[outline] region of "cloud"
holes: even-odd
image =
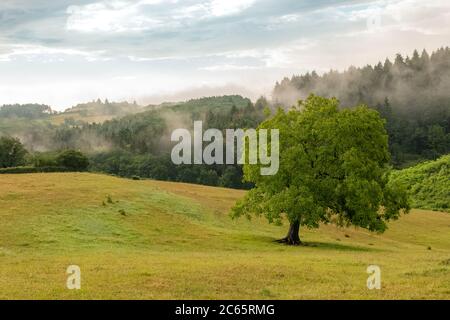
[[[117,0],[113,1],[104,1],[81,6],[69,6],[66,11],[68,15],[66,26],[67,30],[83,32],[128,32],[148,30],[162,27],[167,22],[141,13],[142,6],[159,4],[163,0],[145,0],[134,3],[124,1]]]
[[[369,25],[369,30],[361,30],[366,32],[371,31],[381,32],[398,31],[411,31],[428,35],[447,34],[450,32],[450,4],[447,0],[422,1],[416,0],[401,0],[397,1],[375,1],[369,6],[344,7],[339,10],[339,16],[343,19],[353,22],[369,22],[372,20],[378,20],[378,26],[372,31]]]
[[[91,62],[102,60],[104,61],[109,59],[101,56],[105,53],[101,51],[90,52],[69,48],[55,48],[38,45],[18,44],[17,45],[13,44],[2,48],[3,53],[0,54],[0,61],[6,62],[22,58],[31,61],[35,59],[48,62],[54,60],[62,61],[67,56],[74,56],[81,57]]]
[[[215,0],[210,3],[210,10],[212,15],[217,17],[231,15],[239,13],[247,9],[253,5],[257,0],[225,0],[227,1],[219,0]]]
[[[237,87],[250,87],[252,92],[270,91],[276,81],[283,77],[314,70],[320,72],[377,62],[398,53],[411,53],[414,48],[432,50],[450,43],[450,2],[446,0],[423,1],[419,0],[324,0],[318,1],[296,0],[29,0],[1,0],[0,5],[0,63],[2,70],[0,74],[0,104],[26,98],[20,92],[28,92],[27,99],[33,100],[31,94],[37,94],[42,103],[48,95],[49,101],[66,106],[69,97],[89,100],[96,97],[127,97],[131,99],[156,94],[164,95],[207,85],[217,89],[201,92],[218,94],[221,87],[226,93],[241,92]],[[39,82],[42,93],[30,89]],[[64,91],[59,83],[69,83]],[[58,90],[51,89],[58,83]]]
[[[179,28],[186,24],[189,24],[191,19],[198,19],[202,20],[233,15],[237,14],[251,7],[257,0],[212,0],[205,2],[192,4],[187,6],[176,0],[146,0],[134,1],[118,0],[108,1],[104,1],[83,5],[73,5],[68,7],[66,11],[68,15],[66,26],[67,30],[81,32],[101,32],[105,33],[112,32],[116,33],[149,31],[156,30],[169,30]]]
[[[252,70],[259,69],[262,67],[255,66],[243,65],[223,64],[219,64],[221,65],[216,65],[205,67],[199,68],[199,70],[212,71],[227,71],[246,70]]]
[[[262,65],[252,66],[254,69],[263,67],[268,68],[291,68],[296,62],[295,56],[297,56],[301,53],[312,49],[318,45],[316,41],[308,39],[298,39],[290,43],[271,48],[261,49],[239,50],[237,51],[225,52],[219,55],[223,56],[227,59],[234,60],[243,60],[250,59]]]
[[[206,85],[206,84],[195,86],[191,86],[182,90],[180,90],[147,96],[142,97],[138,100],[140,104],[158,104],[164,102],[176,102],[211,96],[230,95],[238,94],[254,100],[260,96],[260,92],[250,89],[242,85],[231,83],[227,83],[223,85]]]

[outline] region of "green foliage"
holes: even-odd
[[[373,231],[384,232],[387,221],[398,218],[401,212],[409,210],[406,195],[396,184],[388,182],[388,169],[389,155],[387,137],[383,121],[377,112],[364,106],[338,111],[338,100],[311,96],[305,101],[299,103],[299,107],[286,112],[280,109],[274,117],[263,122],[258,129],[280,129],[280,168],[277,174],[272,176],[260,176],[260,165],[244,165],[244,175],[246,180],[253,182],[256,186],[232,210],[232,217],[251,214],[264,215],[270,222],[281,223],[284,214],[291,223],[299,223],[310,228],[317,228],[320,222],[333,222],[339,225],[354,225]]]
[[[219,96],[207,97],[196,99],[192,99],[186,102],[171,105],[168,109],[190,113],[196,116],[209,110],[214,110],[218,109],[224,111],[230,111],[233,107],[237,109],[242,109],[252,102],[248,99],[238,95],[225,95],[223,96]]]
[[[170,160],[169,153],[173,145],[170,141],[170,134],[173,129],[183,127],[190,129],[194,120],[203,120],[205,130],[209,128],[225,129],[230,128],[254,128],[271,115],[271,104],[263,97],[259,98],[254,105],[247,99],[240,96],[223,96],[196,99],[181,103],[171,103],[143,108],[133,104],[94,101],[87,104],[79,105],[55,116],[68,118],[59,125],[52,124],[48,115],[42,118],[0,117],[0,135],[20,136],[31,156],[27,163],[38,167],[59,166],[56,162],[56,156],[60,150],[72,149],[81,151],[89,156],[92,170],[105,172],[125,177],[135,176],[163,180],[188,182],[236,188],[249,188],[253,184],[242,182],[242,166],[217,166],[198,165],[192,166],[174,166]],[[392,155],[392,162],[397,168],[415,163],[424,158],[435,158],[440,154],[449,152],[450,144],[448,128],[449,119],[444,98],[439,100],[439,105],[433,108],[434,102],[427,107],[426,114],[415,114],[399,115],[392,101],[379,97],[383,101],[375,107],[387,121],[386,127],[389,135],[389,148]],[[111,114],[118,117],[103,123],[89,123],[69,118],[81,112],[85,112],[87,116]],[[122,111],[112,112],[117,104]],[[128,107],[133,109],[129,112],[125,111]],[[49,149],[49,152],[36,152]],[[148,111],[134,113],[143,110]]]
[[[29,104],[23,105],[16,104],[12,105],[4,105],[0,107],[0,117],[9,118],[20,118],[33,119],[46,118],[53,113],[52,109],[48,105],[33,104]]]
[[[430,161],[419,164],[413,167],[393,172],[391,180],[406,186],[414,207],[419,208],[450,212],[450,155],[446,155],[435,161]]]
[[[107,99],[103,102],[99,99],[92,101],[87,103],[79,104],[71,108],[66,110],[64,113],[68,115],[73,114],[78,114],[83,117],[94,116],[101,116],[105,115],[118,116],[123,116],[129,114],[136,113],[142,111],[143,107],[138,105],[135,103],[129,103],[125,101],[121,102],[109,102]]]
[[[74,150],[67,150],[62,152],[58,155],[56,160],[58,165],[75,171],[82,171],[87,170],[87,169],[89,165],[89,161],[87,157],[82,153],[78,151]]]
[[[183,182],[243,189],[251,187],[251,184],[242,182],[242,166],[238,165],[173,165],[169,154],[163,154],[158,156],[150,155],[137,155],[129,152],[116,150],[112,152],[95,154],[90,157],[90,170],[96,172],[103,172],[124,177],[132,177],[148,178],[158,180],[166,180],[170,181]]]
[[[57,161],[58,153],[56,152],[37,152],[33,154],[32,154],[29,161],[33,166],[38,168],[43,167],[54,167],[58,166],[58,159]]]
[[[14,167],[22,165],[25,163],[25,157],[27,152],[22,144],[19,139],[10,137],[0,137],[0,168]]]

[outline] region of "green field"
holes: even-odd
[[[350,228],[346,229],[328,225],[316,230],[301,230],[301,238],[309,246],[291,247],[273,242],[285,234],[287,226],[271,226],[264,220],[231,220],[228,215],[229,208],[243,195],[243,191],[167,182],[126,180],[104,175],[59,173],[48,174],[0,175],[0,299],[7,299],[244,299],[412,299],[450,299],[450,213],[415,210],[390,225],[388,231],[380,236],[361,229]],[[382,290],[368,290],[366,286],[366,267],[371,264],[380,265],[382,274]],[[66,268],[73,264],[81,266],[82,290],[67,290],[66,285]]]

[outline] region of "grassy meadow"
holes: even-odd
[[[243,191],[186,184],[145,180],[137,181],[90,173],[54,173],[44,174],[0,175],[0,299],[433,299],[450,299],[450,213],[416,210],[389,225],[389,230],[381,235],[354,228],[340,228],[327,224],[315,230],[301,229],[300,234],[307,246],[293,247],[278,244],[272,241],[285,235],[288,226],[274,226],[261,219],[245,220],[230,220],[228,213],[235,201],[244,195]],[[382,274],[382,290],[368,290],[366,286],[366,267],[371,264],[380,265]],[[67,290],[66,285],[66,268],[73,263],[81,268],[81,290]]]

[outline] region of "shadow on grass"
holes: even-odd
[[[297,248],[301,249],[302,248],[312,248],[320,250],[326,249],[324,250],[350,251],[361,252],[370,252],[383,251],[380,249],[374,248],[361,246],[357,245],[351,245],[343,244],[328,242],[302,242],[302,244],[297,246],[292,246],[284,244],[280,244],[276,242],[277,241],[272,239],[272,243],[275,245],[287,247]]]
[[[320,250],[331,250],[351,252],[379,252],[384,250],[377,248],[365,246],[358,244],[353,245],[351,244],[346,244],[330,242],[310,241],[303,241],[301,245],[288,245],[283,243],[279,243],[273,237],[263,236],[250,235],[244,238],[239,237],[239,242],[241,246],[245,243],[253,246],[257,244],[258,246],[265,247],[267,243],[269,243],[276,247],[288,249],[289,248],[296,248],[300,250],[303,248],[310,248]]]
[[[343,251],[348,251],[367,252],[382,251],[382,250],[375,248],[366,247],[355,245],[351,245],[335,243],[323,242],[307,242],[303,244],[303,245],[307,247],[314,247],[320,249],[336,250]]]

